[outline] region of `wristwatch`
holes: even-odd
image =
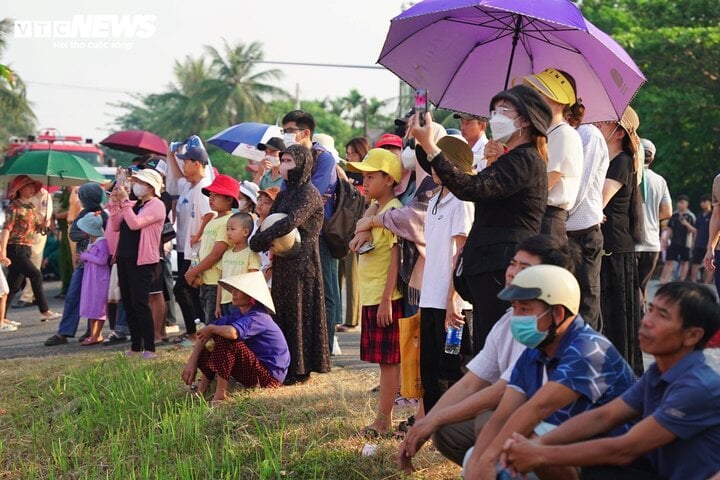
[[[443,152],[439,149],[427,154],[427,160],[430,164],[434,159],[438,155]]]

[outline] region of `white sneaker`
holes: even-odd
[[[0,332],[12,332],[17,330],[17,326],[7,323],[0,326]]]
[[[11,320],[7,320],[6,318],[5,322],[10,324],[11,325],[16,326],[20,326],[22,325],[21,322]]]

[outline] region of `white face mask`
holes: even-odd
[[[244,211],[247,209],[248,205],[248,201],[244,199],[240,199],[242,200],[239,200],[238,210],[243,211]]]
[[[296,141],[296,133],[287,133],[283,134],[283,142],[286,147],[293,146],[291,145],[295,145],[299,142]]]
[[[265,156],[266,160],[272,165],[270,166],[276,167],[280,165],[279,157],[268,155]]]
[[[150,191],[150,188],[146,186],[141,184],[135,183],[132,188],[133,192],[138,199],[145,197]]]
[[[515,125],[515,119],[511,119],[501,114],[496,114],[489,119],[490,128],[492,132],[493,140],[503,143],[506,143],[518,129]]]
[[[402,151],[401,156],[402,165],[404,169],[409,170],[414,170],[417,161],[416,154],[414,149],[412,149],[408,146]]]

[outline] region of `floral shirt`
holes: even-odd
[[[38,215],[34,207],[31,203],[21,203],[20,199],[15,199],[9,206],[6,213],[6,220],[3,228],[9,230],[8,244],[33,245],[37,232]]]

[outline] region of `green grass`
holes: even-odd
[[[356,432],[372,419],[376,398],[367,391],[378,382],[375,370],[351,370],[335,369],[329,374],[316,376],[306,385],[270,390],[235,388],[225,405],[213,409],[205,400],[188,395],[180,377],[186,351],[168,351],[155,361],[127,359],[120,354],[103,352],[70,356],[2,361],[0,372],[0,479],[300,479],[372,479],[403,478],[395,464],[398,441],[381,439],[376,456],[362,457],[360,453],[365,442]],[[426,447],[414,462],[420,470],[413,478],[457,478],[460,470],[444,461],[439,454]],[[403,410],[396,413],[396,421],[413,412]]]

